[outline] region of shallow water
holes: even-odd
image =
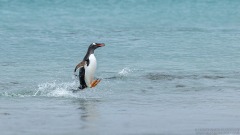
[[[117,1],[113,0],[93,1],[63,1],[48,0],[38,1],[15,1],[1,0],[0,5],[0,90],[0,126],[1,134],[6,135],[22,134],[26,135],[47,134],[51,135],[84,134],[169,134],[195,134],[196,129],[217,128],[221,129],[228,128],[239,128],[240,114],[240,101],[239,97],[240,93],[240,48],[239,44],[240,28],[240,1],[219,1],[215,0],[209,1],[167,1],[129,0]],[[80,83],[73,75],[74,68],[84,56],[88,47],[91,42],[102,42],[107,45],[94,51],[98,62],[96,77],[103,79],[96,88],[73,93],[71,89],[76,89]]]

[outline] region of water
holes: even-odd
[[[69,1],[61,0],[29,0],[21,1],[0,0],[0,7],[0,103],[0,125],[1,135],[13,135],[17,134],[32,135],[44,135],[110,134],[170,134],[174,135],[185,134],[195,134],[195,130],[207,128],[239,128],[240,115],[240,62],[239,58],[240,54],[240,2],[236,0],[229,1],[205,0],[200,1],[196,0],[183,1],[167,0],[152,1],[148,0],[126,0],[120,1],[114,0],[90,1],[76,0]],[[73,71],[76,65],[84,56],[88,46],[93,42],[102,42],[107,45],[94,51],[98,61],[96,77],[103,79],[96,88],[74,93],[70,90],[78,87],[78,80],[73,77]]]

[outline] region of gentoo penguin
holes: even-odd
[[[103,43],[92,43],[89,47],[87,52],[85,56],[81,62],[75,67],[74,74],[79,67],[79,78],[80,84],[79,89],[83,89],[88,87],[91,88],[96,86],[101,80],[99,79],[94,80],[94,74],[96,69],[97,63],[96,58],[94,54],[94,50],[98,48],[98,47],[102,47],[106,45]]]

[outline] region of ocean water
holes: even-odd
[[[132,135],[153,135],[157,134],[176,135],[191,135],[202,129],[238,129],[240,124],[240,16],[240,1],[236,0],[131,0],[90,0],[86,1],[82,0],[0,0],[0,135],[7,135]],[[103,79],[95,88],[73,93],[70,89],[76,89],[80,83],[73,75],[74,68],[84,56],[88,47],[93,42],[104,42],[106,46],[95,50],[98,65],[95,77]]]

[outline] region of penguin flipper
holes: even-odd
[[[86,63],[86,61],[84,61],[80,62],[75,68],[74,71],[75,73],[77,69],[84,66]]]
[[[98,80],[94,80],[91,84],[91,88],[95,87],[101,80],[102,79],[96,79]]]

